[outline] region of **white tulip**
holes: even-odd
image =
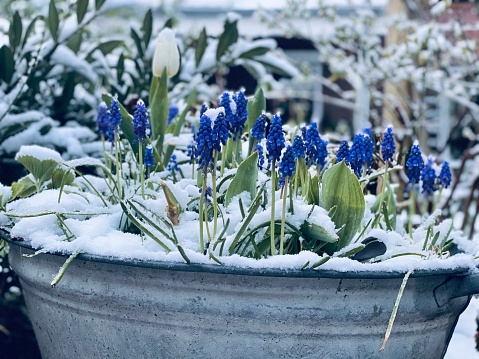
[[[174,76],[178,73],[180,61],[179,51],[177,45],[175,38],[175,33],[172,29],[166,28],[160,32],[158,36],[157,41],[155,52],[153,58],[153,74],[158,77],[162,75],[161,74],[166,66],[166,72],[168,77]]]

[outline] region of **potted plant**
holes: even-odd
[[[265,115],[265,98],[260,88],[248,101],[244,92],[223,93],[217,107],[197,109],[198,114],[189,113],[195,105],[194,91],[188,97],[178,115],[169,125],[167,79],[178,71],[178,52],[172,30],[161,31],[153,63],[154,76],[150,92],[150,117],[143,101],[139,100],[131,116],[114,97],[105,95],[98,117],[99,132],[105,140],[104,162],[93,158],[65,161],[56,151],[36,146],[23,146],[15,157],[31,173],[9,187],[0,187],[1,223],[8,233],[1,236],[10,244],[9,261],[22,281],[25,297],[44,358],[90,357],[199,358],[434,357],[443,357],[459,314],[466,308],[472,293],[479,292],[474,246],[455,230],[450,219],[441,220],[435,196],[452,182],[448,163],[444,162],[439,172],[432,157],[424,161],[418,143],[410,149],[404,169],[397,161],[396,145],[392,127],[382,132],[357,133],[352,142],[328,143],[319,133],[316,123],[301,127],[283,126],[280,115]],[[407,178],[408,202],[396,203],[394,181]],[[98,176],[80,174],[78,166],[92,166],[98,170]]]

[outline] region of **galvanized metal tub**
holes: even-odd
[[[28,259],[21,255],[34,253],[26,242],[10,242],[9,260],[13,269],[20,277],[27,305],[39,344],[44,359],[81,358],[206,358],[397,358],[443,358],[459,315],[468,305],[471,293],[479,292],[479,276],[467,275],[464,271],[418,272],[410,277],[403,295],[392,333],[384,351],[380,348],[404,273],[344,273],[322,270],[306,271],[256,270],[229,268],[217,266],[159,262],[126,261],[82,255],[73,261],[58,287],[50,288],[50,282],[67,257],[46,253]]]

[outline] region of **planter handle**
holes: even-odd
[[[438,307],[440,307],[448,303],[451,299],[466,296],[468,296],[479,293],[479,273],[468,274],[468,275],[452,277],[434,289],[434,297]]]

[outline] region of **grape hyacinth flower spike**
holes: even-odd
[[[265,134],[267,117],[264,113],[257,118],[253,127],[251,130],[251,136],[255,138],[258,143],[264,138],[265,138]]]
[[[142,196],[144,199],[144,181],[143,156],[143,147],[147,135],[147,131],[149,128],[149,124],[147,112],[144,102],[140,99],[137,103],[135,112],[132,121],[134,134],[134,138],[133,143],[139,142],[138,143],[139,164],[140,170],[140,174],[141,190]]]
[[[115,137],[119,132],[119,128],[121,124],[121,119],[122,121],[119,105],[119,103],[116,97],[112,99],[110,107],[109,116],[109,128],[108,132],[109,136],[109,141],[113,142],[115,141]]]
[[[319,134],[317,123],[313,121],[307,130],[306,135],[306,153],[307,163],[310,165],[316,165],[320,166],[319,169],[322,169],[325,163],[325,160],[327,156],[327,141],[322,140]]]
[[[244,91],[242,90],[232,97],[236,105],[236,110],[235,112],[231,130],[234,142],[241,138],[242,133],[244,128],[247,117],[247,101],[244,94]]]
[[[282,128],[282,121],[280,116],[277,114],[273,116],[271,121],[270,130],[268,134],[266,143],[268,162],[268,168],[272,163],[271,170],[271,194],[272,198],[270,230],[270,237],[271,255],[275,255],[275,236],[274,232],[275,220],[275,202],[276,180],[276,162],[281,157],[281,153],[285,145],[285,140]]]
[[[103,138],[104,138],[109,135],[109,118],[108,109],[105,103],[106,102],[101,102],[101,103],[98,110],[97,120],[98,134]]]
[[[211,166],[213,157],[213,134],[210,117],[204,114],[200,119],[200,122],[197,134],[196,135],[196,141],[197,145],[195,155],[198,159],[198,171],[204,169],[206,175],[206,169]]]
[[[178,114],[179,110],[177,106],[173,104],[169,106],[169,108],[167,120],[167,125],[170,125],[176,115]]]
[[[144,165],[151,167],[153,167],[157,164],[154,161],[153,148],[154,147],[150,144],[146,146],[145,152]]]
[[[445,188],[449,188],[447,187],[451,184],[452,178],[451,172],[449,167],[449,163],[446,161],[444,161],[442,165],[441,170],[439,176],[439,183]]]
[[[294,159],[301,158],[305,159],[306,155],[306,147],[302,138],[302,136],[298,135],[296,135],[293,141],[292,149],[294,157]]]
[[[426,195],[430,195],[434,192],[436,188],[435,187],[436,175],[435,170],[433,167],[434,162],[432,158],[430,157],[429,157],[426,163],[421,172],[422,188],[422,192],[426,194]]]
[[[141,99],[137,102],[135,112],[132,120],[133,124],[134,138],[135,136],[133,143],[140,142],[145,145],[145,140],[147,136],[147,131],[149,127],[149,122],[146,108],[144,103]]]
[[[338,163],[342,161],[343,160],[347,159],[347,158],[349,154],[349,145],[347,141],[342,141],[339,147],[338,151],[336,155],[336,163]]]
[[[347,161],[351,167],[358,178],[362,176],[363,166],[367,163],[368,153],[367,145],[365,137],[369,136],[361,134],[356,134],[354,138],[353,142],[348,154]]]
[[[396,146],[395,144],[392,126],[389,126],[384,133],[383,139],[381,143],[381,145],[382,157],[385,162],[391,161],[393,160],[393,156],[396,150]]]
[[[409,178],[409,183],[419,183],[422,169],[424,167],[424,163],[419,145],[416,141],[411,149],[409,157],[406,163],[407,174]]]
[[[264,153],[263,147],[259,144],[257,144],[254,150],[258,152],[258,164],[257,164],[259,169],[262,170],[265,162]]]

